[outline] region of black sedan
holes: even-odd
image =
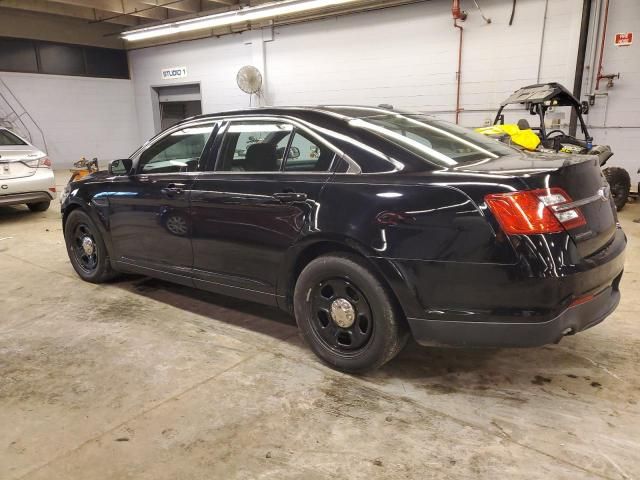
[[[68,185],[62,204],[64,234],[71,263],[82,279],[99,284],[120,272],[138,273],[278,307],[294,314],[301,332],[316,354],[332,366],[352,373],[378,367],[397,355],[411,334],[419,344],[470,346],[541,346],[598,324],[618,305],[626,239],[619,225],[606,181],[594,157],[527,154],[460,127],[422,115],[365,107],[301,107],[246,110],[191,118],[159,134],[127,159],[113,161],[107,171]]]

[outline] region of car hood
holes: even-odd
[[[100,170],[102,171],[95,172],[78,179],[74,180],[73,184],[74,183],[81,183],[95,181],[101,181],[114,176],[106,170]]]

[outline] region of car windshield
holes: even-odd
[[[0,129],[0,146],[22,145],[26,145],[28,144],[17,136],[5,129]]]
[[[497,141],[466,128],[461,127],[423,115],[413,114],[387,114],[350,120],[352,126],[363,128],[377,134],[428,161],[444,167],[466,165],[513,154],[513,149]]]

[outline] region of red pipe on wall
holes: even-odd
[[[462,58],[463,36],[463,27],[457,24],[457,18],[454,18],[454,27],[459,29],[459,40],[458,59],[458,63],[456,75],[457,79],[456,100],[455,119],[455,123],[459,125],[459,117],[462,110],[460,103],[461,85],[461,68]]]
[[[596,90],[599,90],[600,81],[603,77],[602,72],[603,61],[603,57],[605,46],[607,26],[608,21],[609,5],[609,0],[606,0],[605,13],[603,23],[603,28],[598,66],[597,73]]]
[[[459,0],[452,0],[452,13],[454,20],[457,19],[461,19],[462,14]]]
[[[459,29],[459,39],[458,60],[456,76],[457,84],[456,97],[455,120],[456,124],[459,124],[459,117],[462,110],[460,103],[461,83],[461,70],[462,60],[463,38],[463,27],[457,24],[458,20],[463,20],[466,18],[466,14],[460,10],[460,0],[452,0],[452,14],[454,27]]]

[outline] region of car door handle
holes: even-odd
[[[271,196],[283,203],[287,203],[300,202],[307,200],[307,196],[305,193],[291,192],[284,192],[280,193],[276,193]]]
[[[183,194],[184,190],[185,184],[177,183],[173,183],[169,184],[160,191],[165,195],[169,197],[178,196]]]

